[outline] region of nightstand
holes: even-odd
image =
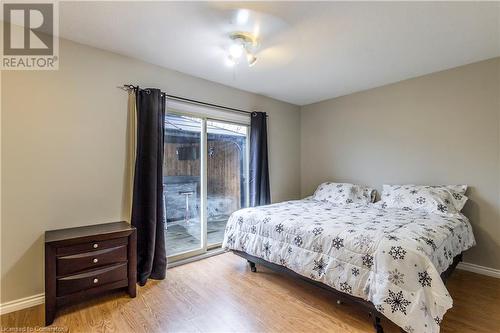
[[[125,289],[131,297],[136,297],[136,229],[127,222],[115,222],[109,223],[48,231],[45,232],[45,322],[47,326],[53,322],[57,310],[62,306],[75,303],[96,295],[120,288]]]

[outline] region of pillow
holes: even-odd
[[[464,195],[468,187],[467,185],[440,185],[436,186],[430,186],[434,188],[445,187],[462,195]]]
[[[431,213],[444,214],[454,214],[460,212],[468,199],[464,194],[467,188],[467,185],[448,185],[432,186],[410,185],[383,185],[383,190],[381,198],[383,208],[400,208],[404,210],[423,210]]]
[[[375,201],[376,192],[373,188],[347,183],[338,183],[326,182],[319,185],[312,197],[314,200],[331,202],[337,204],[348,204],[352,203],[363,204],[371,203]]]

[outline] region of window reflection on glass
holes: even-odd
[[[201,130],[202,120],[197,118],[168,114],[165,120],[166,134],[164,148],[164,194],[166,229],[166,251],[168,256],[201,248],[201,231],[200,208],[201,193],[200,186]]]
[[[223,239],[224,231],[227,221],[231,213],[241,208],[246,207],[247,203],[246,150],[247,126],[240,125],[216,121],[207,121],[207,239],[208,245],[221,243]]]

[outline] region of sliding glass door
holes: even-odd
[[[208,153],[207,160],[207,241],[209,247],[218,246],[223,240],[224,230],[228,219],[231,213],[239,209],[247,206],[247,188],[246,184],[247,178],[246,174],[247,126],[245,126],[217,121],[209,120],[207,123],[207,138],[208,142],[207,149]]]
[[[201,201],[201,141],[202,119],[169,114],[166,117],[166,135],[164,149],[164,196],[166,227],[166,246],[167,256],[202,249],[202,225],[200,213]]]
[[[171,111],[167,113],[165,124],[166,132],[164,152],[164,194],[166,229],[166,244],[167,254],[173,261],[204,253],[208,250],[221,245],[227,220],[232,212],[247,206],[248,198],[248,159],[247,155],[248,125],[223,121],[201,116],[194,116]]]

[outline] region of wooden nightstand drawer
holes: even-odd
[[[118,238],[105,240],[99,240],[77,244],[67,246],[59,247],[57,248],[56,252],[58,256],[63,256],[81,253],[83,252],[96,251],[103,249],[110,248],[122,245],[126,245],[128,242],[127,237]]]
[[[90,271],[57,279],[57,297],[100,286],[113,282],[127,279],[127,263],[117,265],[109,266],[95,270]]]
[[[102,249],[100,250],[75,254],[66,256],[61,256],[57,258],[57,275],[58,277],[89,269],[93,269],[114,263],[127,262],[127,245],[121,245],[121,246]]]

